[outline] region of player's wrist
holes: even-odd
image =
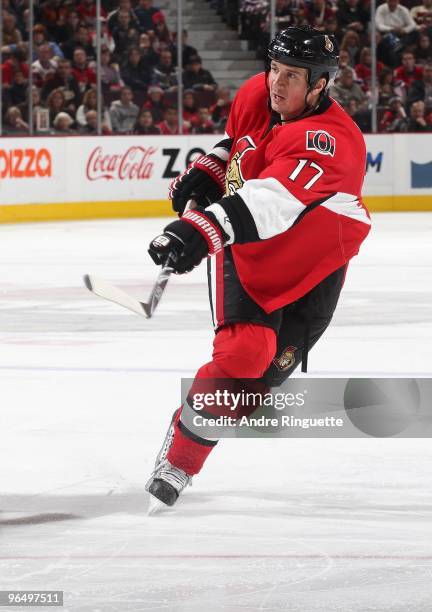
[[[212,255],[222,250],[229,239],[229,237],[219,222],[217,218],[210,210],[199,207],[195,209],[186,211],[182,217],[181,221],[188,223],[197,231],[198,231],[207,243],[209,250],[209,254]]]
[[[229,138],[225,138],[215,145],[215,147],[206,155],[216,157],[220,160],[226,163],[228,161],[233,143],[233,139]]]
[[[236,244],[242,244],[250,242],[254,242],[260,239],[257,230],[255,222],[251,213],[246,203],[240,195],[237,193],[231,196],[226,196],[215,202],[205,209],[207,213],[211,212],[215,216],[224,232],[227,234],[228,238],[225,245]]]

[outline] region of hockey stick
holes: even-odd
[[[163,294],[171,274],[173,270],[170,266],[171,262],[170,256],[158,276],[149,298],[148,302],[142,302],[137,299],[116,286],[92,275],[84,275],[83,279],[85,285],[91,292],[100,297],[113,302],[130,310],[139,315],[149,318],[152,316]]]
[[[173,271],[171,265],[172,261],[172,255],[170,255],[161,270],[150,294],[148,302],[142,302],[137,299],[116,286],[92,275],[84,275],[83,280],[86,287],[93,293],[104,299],[108,300],[132,311],[139,315],[147,318],[151,318],[159,303],[162,297],[169,279]],[[193,200],[189,200],[185,210],[194,208],[195,204]]]

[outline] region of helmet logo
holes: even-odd
[[[325,46],[326,50],[330,53],[334,51],[334,46],[328,35],[325,35]]]
[[[315,131],[306,131],[306,150],[314,150],[323,155],[327,155],[334,156],[336,143],[335,138],[325,131],[321,130]]]

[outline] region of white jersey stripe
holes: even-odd
[[[210,281],[211,279],[210,287],[212,310],[213,325],[216,329],[217,325],[217,303],[216,280],[216,261],[217,261],[216,257],[211,257],[208,259],[210,266]]]
[[[366,211],[360,204],[355,195],[339,192],[321,204],[324,207],[331,211],[351,218],[355,220],[371,226],[371,221],[367,215]]]
[[[246,181],[243,186],[237,192],[244,202],[250,211],[255,223],[258,235],[260,239],[267,239],[282,233],[291,227],[299,215],[306,207],[275,178],[270,177],[263,179],[255,179]]]

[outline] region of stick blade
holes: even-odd
[[[153,313],[153,309],[151,308],[151,304],[146,304],[148,303],[141,302],[141,305],[144,311],[147,318],[151,318]]]
[[[95,276],[86,274],[83,278],[84,285],[86,286],[89,291],[102,298],[108,300],[132,311],[141,316],[148,317],[146,309],[147,305],[141,302],[118,287]]]

